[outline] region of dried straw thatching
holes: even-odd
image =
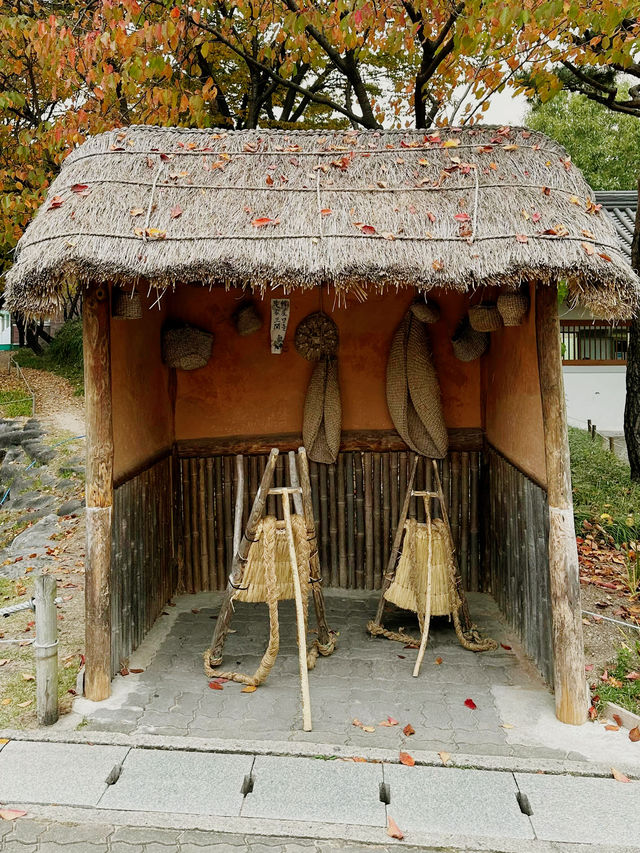
[[[54,309],[64,278],[86,283],[92,280],[131,286],[137,282],[162,288],[185,284],[240,286],[262,290],[281,285],[287,290],[332,284],[341,298],[350,293],[362,298],[368,289],[412,285],[424,290],[439,287],[470,290],[489,283],[511,290],[530,277],[542,283],[568,277],[571,294],[604,317],[623,316],[635,305],[637,282],[620,249],[612,225],[594,202],[590,189],[561,146],[540,134],[517,128],[449,129],[427,134],[416,131],[218,131],[132,127],[94,137],[69,155],[42,208],[20,242],[16,263],[7,275],[6,301],[10,308],[40,315]]]

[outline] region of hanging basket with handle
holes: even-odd
[[[165,364],[170,367],[188,371],[204,367],[210,359],[214,337],[211,333],[187,324],[167,326],[162,333],[162,357]]]
[[[454,353],[457,359],[464,362],[472,361],[482,356],[487,349],[489,344],[489,334],[485,332],[481,332],[474,330],[471,326],[466,316],[459,324],[451,340]]]
[[[497,308],[500,313],[505,326],[517,326],[521,325],[526,315],[529,308],[529,298],[526,293],[516,292],[510,292],[499,295],[497,302]]]
[[[502,317],[495,303],[489,303],[487,302],[469,307],[468,315],[470,324],[473,330],[480,332],[492,332],[497,330],[502,327],[503,323]]]
[[[114,318],[129,319],[139,319],[142,315],[141,295],[135,289],[129,292],[121,288],[114,288],[112,299],[112,315]]]

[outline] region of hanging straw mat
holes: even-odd
[[[426,524],[419,523],[414,519],[408,519],[405,525],[405,533],[402,551],[395,577],[385,594],[385,599],[403,609],[412,611],[423,617],[426,605],[427,581],[428,528]],[[444,522],[440,519],[433,519],[432,524],[431,598],[431,612],[432,616],[449,615],[451,611],[449,591],[449,565],[451,554]]]
[[[338,381],[337,361],[333,358],[323,358],[314,368],[307,391],[304,407],[302,435],[309,459],[315,462],[330,464],[336,461],[340,447],[341,429],[341,404]]]

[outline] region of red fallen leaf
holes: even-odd
[[[469,698],[468,698],[464,701],[464,705],[468,708],[473,710],[477,708],[477,706],[473,700]]]
[[[387,835],[392,838],[399,840],[403,840],[404,836],[403,832],[399,828],[396,823],[391,816],[388,816],[387,821]]]
[[[528,243],[528,236],[525,234],[516,234],[516,240],[521,243]]]
[[[542,189],[543,194],[547,196],[550,196],[551,192],[551,189],[550,188],[545,186]]]
[[[585,671],[591,671],[594,669],[594,665],[592,664],[588,664],[586,665],[585,666]]]
[[[172,158],[172,156],[168,154],[164,153],[160,153],[160,159],[165,162],[171,160]]]
[[[597,711],[596,707],[593,705],[589,708],[588,713],[588,715],[590,720],[595,721],[597,717]]]
[[[500,643],[501,647],[506,650],[512,650],[512,647],[508,645],[506,645],[502,643]]]
[[[612,714],[613,718],[615,722],[616,722],[618,726],[622,726],[623,724],[622,718],[621,718],[619,714]]]
[[[614,780],[624,783],[629,783],[630,779],[624,774],[619,771],[615,768],[611,766],[611,770]]]
[[[391,717],[387,717],[387,719],[379,723],[380,726],[385,727],[391,727],[399,725],[398,721]]]
[[[321,216],[325,217],[331,215],[333,211],[329,208],[323,208],[325,209],[321,209],[320,214],[321,212]]]
[[[130,668],[130,673],[135,674],[139,674],[144,672],[144,669],[140,668],[132,668],[131,670]]]
[[[29,559],[32,559],[37,557],[38,556],[37,553],[34,553],[29,555]]]
[[[171,209],[170,214],[172,219],[175,219],[181,216],[183,212],[183,210],[180,205],[176,205]]]
[[[23,817],[28,813],[25,810],[7,809],[2,808],[4,809],[0,809],[0,818],[3,820],[14,820],[18,818]]]
[[[470,218],[469,214],[465,212],[461,212],[454,215],[454,219],[459,222],[467,222],[471,219]]]
[[[627,680],[640,680],[640,673],[636,671],[632,671],[634,672],[629,673],[625,676]]]
[[[406,766],[415,766],[415,760],[409,753],[400,751],[399,758],[401,763]]]
[[[640,741],[640,727],[636,726],[629,731],[629,738],[632,742],[636,742]]]
[[[223,686],[220,684],[216,682],[209,682],[209,688],[215,690],[223,690]]]
[[[427,211],[427,214],[426,214],[430,222],[432,223],[436,221],[436,217],[435,214],[430,211]]]
[[[441,657],[437,657],[435,660],[435,664],[437,665],[441,665],[443,663],[443,659]]]
[[[371,235],[376,233],[375,227],[370,225],[364,224],[360,222],[355,222],[352,224],[362,232],[362,233]]]
[[[612,258],[604,252],[597,253],[599,257],[608,262],[612,262]]]
[[[129,669],[125,666],[123,666],[120,671],[120,675],[123,676],[128,676],[129,674]]]
[[[405,659],[406,657],[406,656],[398,654],[397,657],[401,659]]]
[[[69,688],[67,692],[72,695],[77,695],[77,691],[75,689],[71,688]]]
[[[74,193],[80,195],[84,197],[88,196],[90,193],[89,185],[85,184],[77,183],[71,186],[71,191]]]
[[[274,180],[272,176],[271,175],[267,175],[265,181],[268,186],[273,186],[274,182]]]
[[[415,734],[415,730],[412,726],[411,724],[407,724],[403,729],[403,731],[404,735],[409,736]]]
[[[532,215],[532,221],[535,223],[539,222],[541,218],[541,214],[538,212],[534,212]]]
[[[280,224],[280,219],[273,219],[269,217],[258,217],[251,222],[251,225],[256,228],[263,227],[270,225],[274,226]]]
[[[51,200],[48,210],[56,209],[61,207],[63,203],[62,197],[56,194]]]

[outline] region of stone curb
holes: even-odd
[[[0,739],[35,742],[119,746],[134,748],[234,754],[245,754],[298,757],[310,757],[332,755],[339,759],[363,758],[371,762],[400,763],[398,751],[394,749],[341,746],[335,746],[329,754],[327,744],[281,741],[258,741],[152,735],[81,731],[18,730],[5,729],[0,731]],[[611,779],[611,765],[598,762],[504,756],[486,756],[452,752],[446,766],[455,768],[528,773],[544,773],[552,775],[568,775]],[[412,749],[411,754],[419,766],[442,766],[442,760],[437,752]],[[626,765],[619,762],[617,768],[633,779],[640,779],[637,765]]]
[[[609,719],[613,719],[614,714],[620,717],[622,721],[622,727],[630,730],[635,727],[640,727],[640,715],[634,713],[612,702],[608,702],[605,707],[605,714]]]
[[[266,819],[182,815],[109,810],[96,808],[88,811],[86,808],[26,805],[27,819],[44,820],[68,824],[92,824],[177,830],[195,829],[222,835],[239,835],[290,840],[331,841],[348,842],[389,847],[393,844],[384,827],[350,826]],[[426,848],[430,851],[473,851],[477,853],[523,853],[523,839],[510,840],[484,836],[456,836],[413,832],[405,834],[404,846]],[[526,853],[593,853],[592,844],[580,844],[532,839],[526,841]],[[629,853],[632,848],[625,846],[599,846],[598,853]],[[20,803],[10,803],[9,807],[21,807]]]

